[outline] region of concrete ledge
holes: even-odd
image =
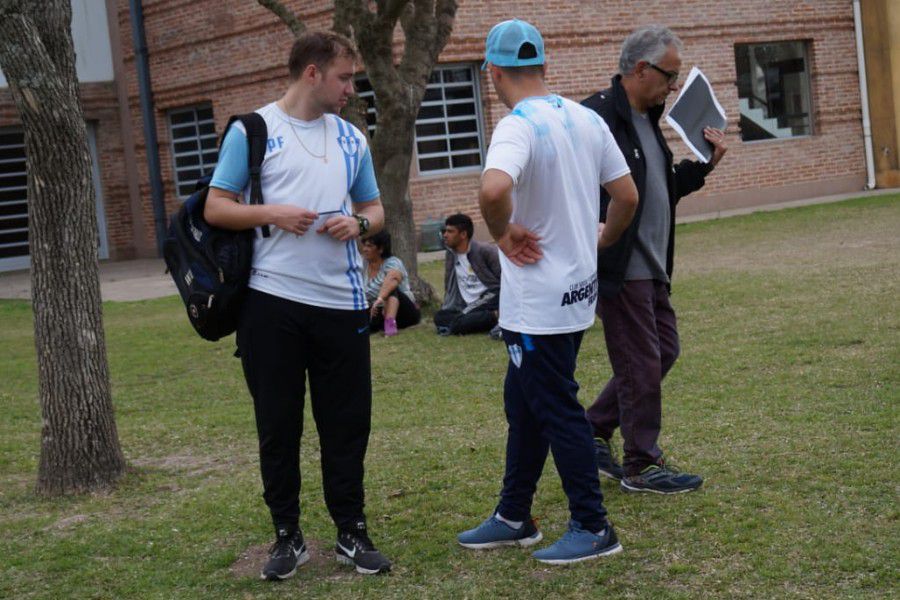
[[[858,191],[827,196],[752,206],[728,209],[688,215],[675,218],[678,224],[710,220],[750,214],[758,212],[767,212],[790,208],[821,204],[827,204],[857,198],[873,197],[900,193],[900,187],[890,189],[879,189],[868,191]]]
[[[166,266],[161,258],[121,261],[101,261],[99,271],[101,286],[101,296],[103,301],[131,301],[163,297],[177,294],[177,290],[170,276],[165,273]],[[30,270],[0,273],[0,298],[9,299],[31,299],[31,285]]]
[[[810,182],[770,184],[761,183],[756,187],[747,187],[743,189],[725,192],[707,192],[702,190],[686,197],[679,204],[678,213],[685,216],[753,207],[771,204],[827,197],[843,194],[853,194],[858,195],[864,193],[865,175],[834,177]]]

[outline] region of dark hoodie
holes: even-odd
[[[640,199],[632,223],[616,243],[598,253],[598,275],[600,295],[604,297],[616,296],[622,288],[629,261],[634,250],[643,207],[646,183],[646,169],[643,150],[632,122],[631,109],[625,90],[621,83],[621,74],[612,78],[612,86],[587,98],[580,103],[596,111],[607,123],[630,168]],[[681,198],[701,188],[705,182],[705,177],[712,169],[711,165],[696,161],[684,160],[673,166],[673,156],[659,127],[659,120],[664,111],[664,105],[659,105],[648,110],[648,116],[666,160],[667,179],[670,207],[670,225],[666,264],[666,273],[671,281],[673,268],[675,208]],[[600,221],[605,223],[610,197],[606,190],[601,188],[601,200]]]

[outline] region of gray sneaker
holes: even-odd
[[[621,481],[624,475],[623,467],[617,462],[610,444],[608,441],[601,438],[594,438],[594,449],[599,473],[608,478],[617,481]]]
[[[673,494],[689,492],[698,489],[704,481],[700,476],[680,472],[672,466],[664,465],[651,465],[642,470],[638,475],[625,477],[620,481],[620,486],[623,491],[631,493],[644,492],[663,494]]]

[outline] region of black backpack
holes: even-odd
[[[203,217],[211,177],[210,173],[197,181],[195,192],[189,196],[171,219],[163,249],[167,270],[172,276],[187,310],[189,320],[199,335],[205,339],[214,341],[235,332],[241,306],[246,295],[250,271],[255,230],[232,231],[213,227]],[[267,142],[267,128],[264,119],[257,113],[231,116],[223,134],[222,141],[233,121],[240,120],[244,125],[249,143],[250,204],[262,204],[260,173]],[[261,227],[263,237],[270,237],[268,225]]]

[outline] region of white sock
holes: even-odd
[[[522,527],[524,521],[512,521],[505,518],[498,512],[494,515],[497,519],[514,529],[518,529]]]

